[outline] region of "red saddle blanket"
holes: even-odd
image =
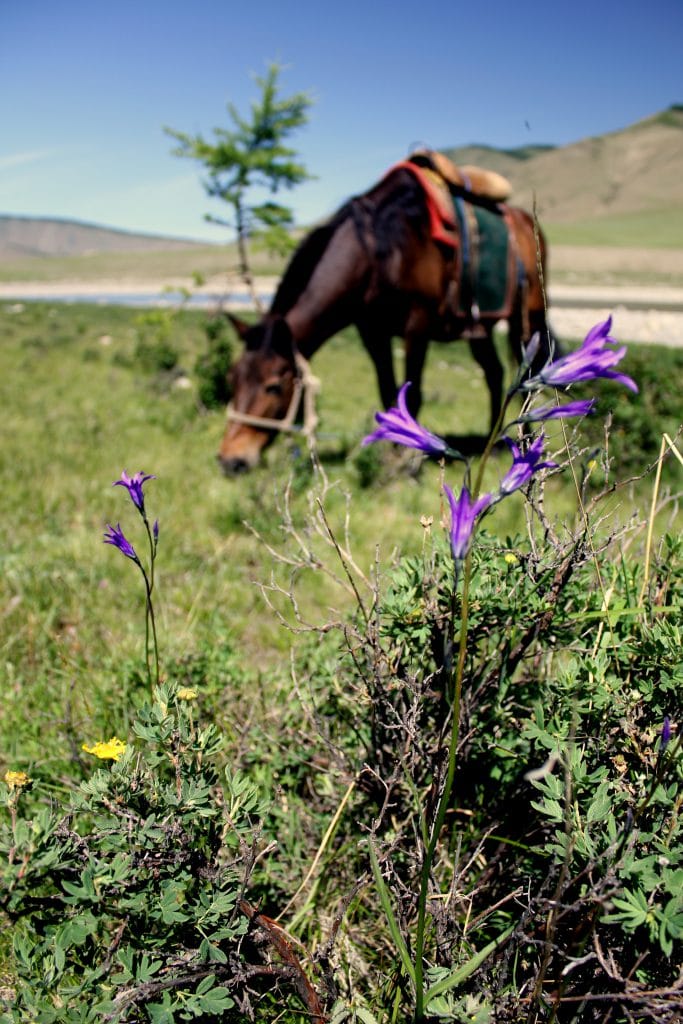
[[[440,242],[454,248],[458,247],[459,233],[453,199],[448,184],[437,172],[429,168],[418,165],[410,161],[404,161],[395,165],[388,173],[401,169],[409,170],[422,186],[425,196],[430,219],[430,232],[435,241]]]

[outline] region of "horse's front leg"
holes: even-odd
[[[392,338],[384,333],[372,330],[370,326],[358,324],[358,329],[365,347],[375,367],[380,398],[384,409],[388,409],[396,404],[397,388],[392,349]]]
[[[412,415],[416,417],[421,407],[422,401],[422,379],[428,344],[428,339],[421,335],[406,335],[405,344],[405,382],[409,381],[411,385],[406,394],[406,400],[408,408]]]
[[[470,349],[475,360],[483,370],[490,397],[490,431],[494,428],[498,420],[502,404],[503,368],[497,354],[490,329],[484,338],[471,339],[470,344]]]

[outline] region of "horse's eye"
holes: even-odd
[[[275,395],[282,395],[283,391],[282,383],[276,380],[272,380],[265,383],[265,390],[268,394]]]

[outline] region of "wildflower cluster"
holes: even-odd
[[[526,349],[518,375],[508,392],[482,458],[475,484],[471,488],[468,467],[459,497],[444,483],[444,491],[451,509],[450,540],[456,579],[463,573],[459,650],[449,687],[452,705],[451,730],[445,775],[433,817],[422,822],[425,847],[421,866],[413,959],[408,968],[415,988],[415,1021],[423,1021],[425,1008],[434,990],[426,987],[423,962],[426,942],[429,882],[454,783],[459,739],[463,677],[467,643],[471,566],[468,556],[478,522],[501,500],[523,487],[539,472],[558,468],[556,463],[544,457],[545,437],[543,432],[518,444],[505,433],[508,428],[521,421],[526,424],[586,415],[594,408],[592,400],[550,404],[528,411],[501,430],[511,400],[516,394],[534,395],[547,386],[566,388],[572,384],[604,377],[615,380],[637,392],[637,387],[630,378],[612,369],[626,353],[625,346],[618,346],[610,334],[611,318],[590,330],[578,351],[555,360],[549,360],[537,374],[529,374],[540,344],[540,336],[534,336]],[[363,440],[364,445],[381,440],[392,441],[434,456],[457,456],[443,439],[424,429],[409,412],[406,401],[408,382],[400,389],[397,408],[375,415],[379,427]],[[495,442],[502,438],[510,450],[512,463],[494,493],[479,494],[484,467]],[[449,646],[452,642],[454,626],[451,621]],[[379,872],[374,872],[381,891]]]
[[[133,545],[126,537],[119,523],[115,528],[109,523],[104,536],[104,542],[117,548],[126,557],[132,560],[139,568],[144,581],[146,597],[146,631],[145,654],[149,681],[152,682],[152,672],[150,658],[150,629],[155,667],[155,682],[159,684],[159,667],[158,648],[152,594],[154,587],[154,572],[159,536],[159,524],[157,518],[151,527],[146,511],[143,485],[149,480],[155,479],[154,475],[139,472],[130,478],[124,469],[120,479],[114,482],[113,486],[122,486],[126,488],[131,500],[141,517],[146,531],[149,547],[149,568],[145,568]],[[98,753],[95,749],[83,748],[99,757],[109,757],[114,755]],[[100,743],[95,747],[105,747],[108,745]]]
[[[497,492],[479,495],[477,486],[472,490],[469,483],[469,471],[458,498],[446,483],[444,489],[451,511],[450,539],[452,553],[457,569],[465,559],[471,546],[477,522],[501,500],[529,483],[534,475],[545,469],[557,469],[557,463],[544,458],[545,437],[542,432],[534,439],[520,446],[504,432],[515,424],[542,423],[546,421],[587,415],[594,409],[595,399],[543,405],[527,411],[507,425],[501,435],[512,455],[512,464],[501,480]],[[604,378],[613,379],[637,393],[638,389],[632,378],[612,369],[626,354],[626,346],[620,346],[610,335],[612,322],[610,318],[589,330],[580,349],[556,360],[550,360],[536,375],[528,376],[529,369],[539,346],[540,336],[535,334],[526,349],[520,372],[507,394],[499,422],[504,422],[504,417],[511,400],[516,394],[536,394],[546,387],[565,388],[575,383]],[[443,439],[422,427],[407,409],[406,394],[411,382],[406,382],[399,391],[397,407],[375,415],[379,427],[362,441],[364,445],[383,440],[401,444],[433,456],[460,456]],[[494,435],[492,442],[500,439]]]

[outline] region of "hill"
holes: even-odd
[[[648,230],[661,237],[644,239],[642,244],[683,247],[683,119],[683,105],[674,105],[667,110],[618,131],[581,140],[562,147],[529,146],[511,150],[501,150],[485,146],[469,146],[445,150],[456,163],[475,163],[498,171],[508,177],[514,187],[511,201],[531,209],[535,197],[540,220],[547,226],[571,226],[579,231],[591,227],[600,235],[600,223],[616,232],[616,237],[601,240],[606,244],[635,244]],[[565,232],[562,241],[582,240],[573,232]],[[583,239],[598,244],[598,237]]]
[[[524,180],[527,165],[539,155],[555,151],[557,147],[550,145],[532,145],[508,149],[502,149],[483,144],[472,144],[466,146],[454,148],[445,148],[444,152],[457,164],[470,164],[487,168],[502,174],[512,182],[516,179]]]
[[[506,176],[514,186],[511,201],[532,210],[535,201],[539,217],[553,245],[581,245],[683,250],[683,105],[676,105],[623,129],[563,146],[531,145],[505,150],[481,144],[443,150],[457,163],[486,166]],[[0,275],[3,279],[42,278],[48,271],[53,277],[65,272],[77,277],[119,272],[118,265],[126,253],[137,253],[141,261],[167,252],[170,270],[164,263],[157,273],[179,273],[179,251],[186,250],[186,263],[206,274],[227,263],[221,247],[180,239],[131,233],[68,220],[0,215]],[[270,257],[265,261],[265,273],[278,272]],[[114,261],[100,267],[98,261]],[[257,262],[261,265],[266,257],[259,256]]]
[[[187,240],[132,233],[79,222],[55,218],[36,218],[0,215],[0,259],[9,261],[30,257],[60,257],[89,255],[93,253],[136,252],[163,251],[194,248],[202,244]]]

